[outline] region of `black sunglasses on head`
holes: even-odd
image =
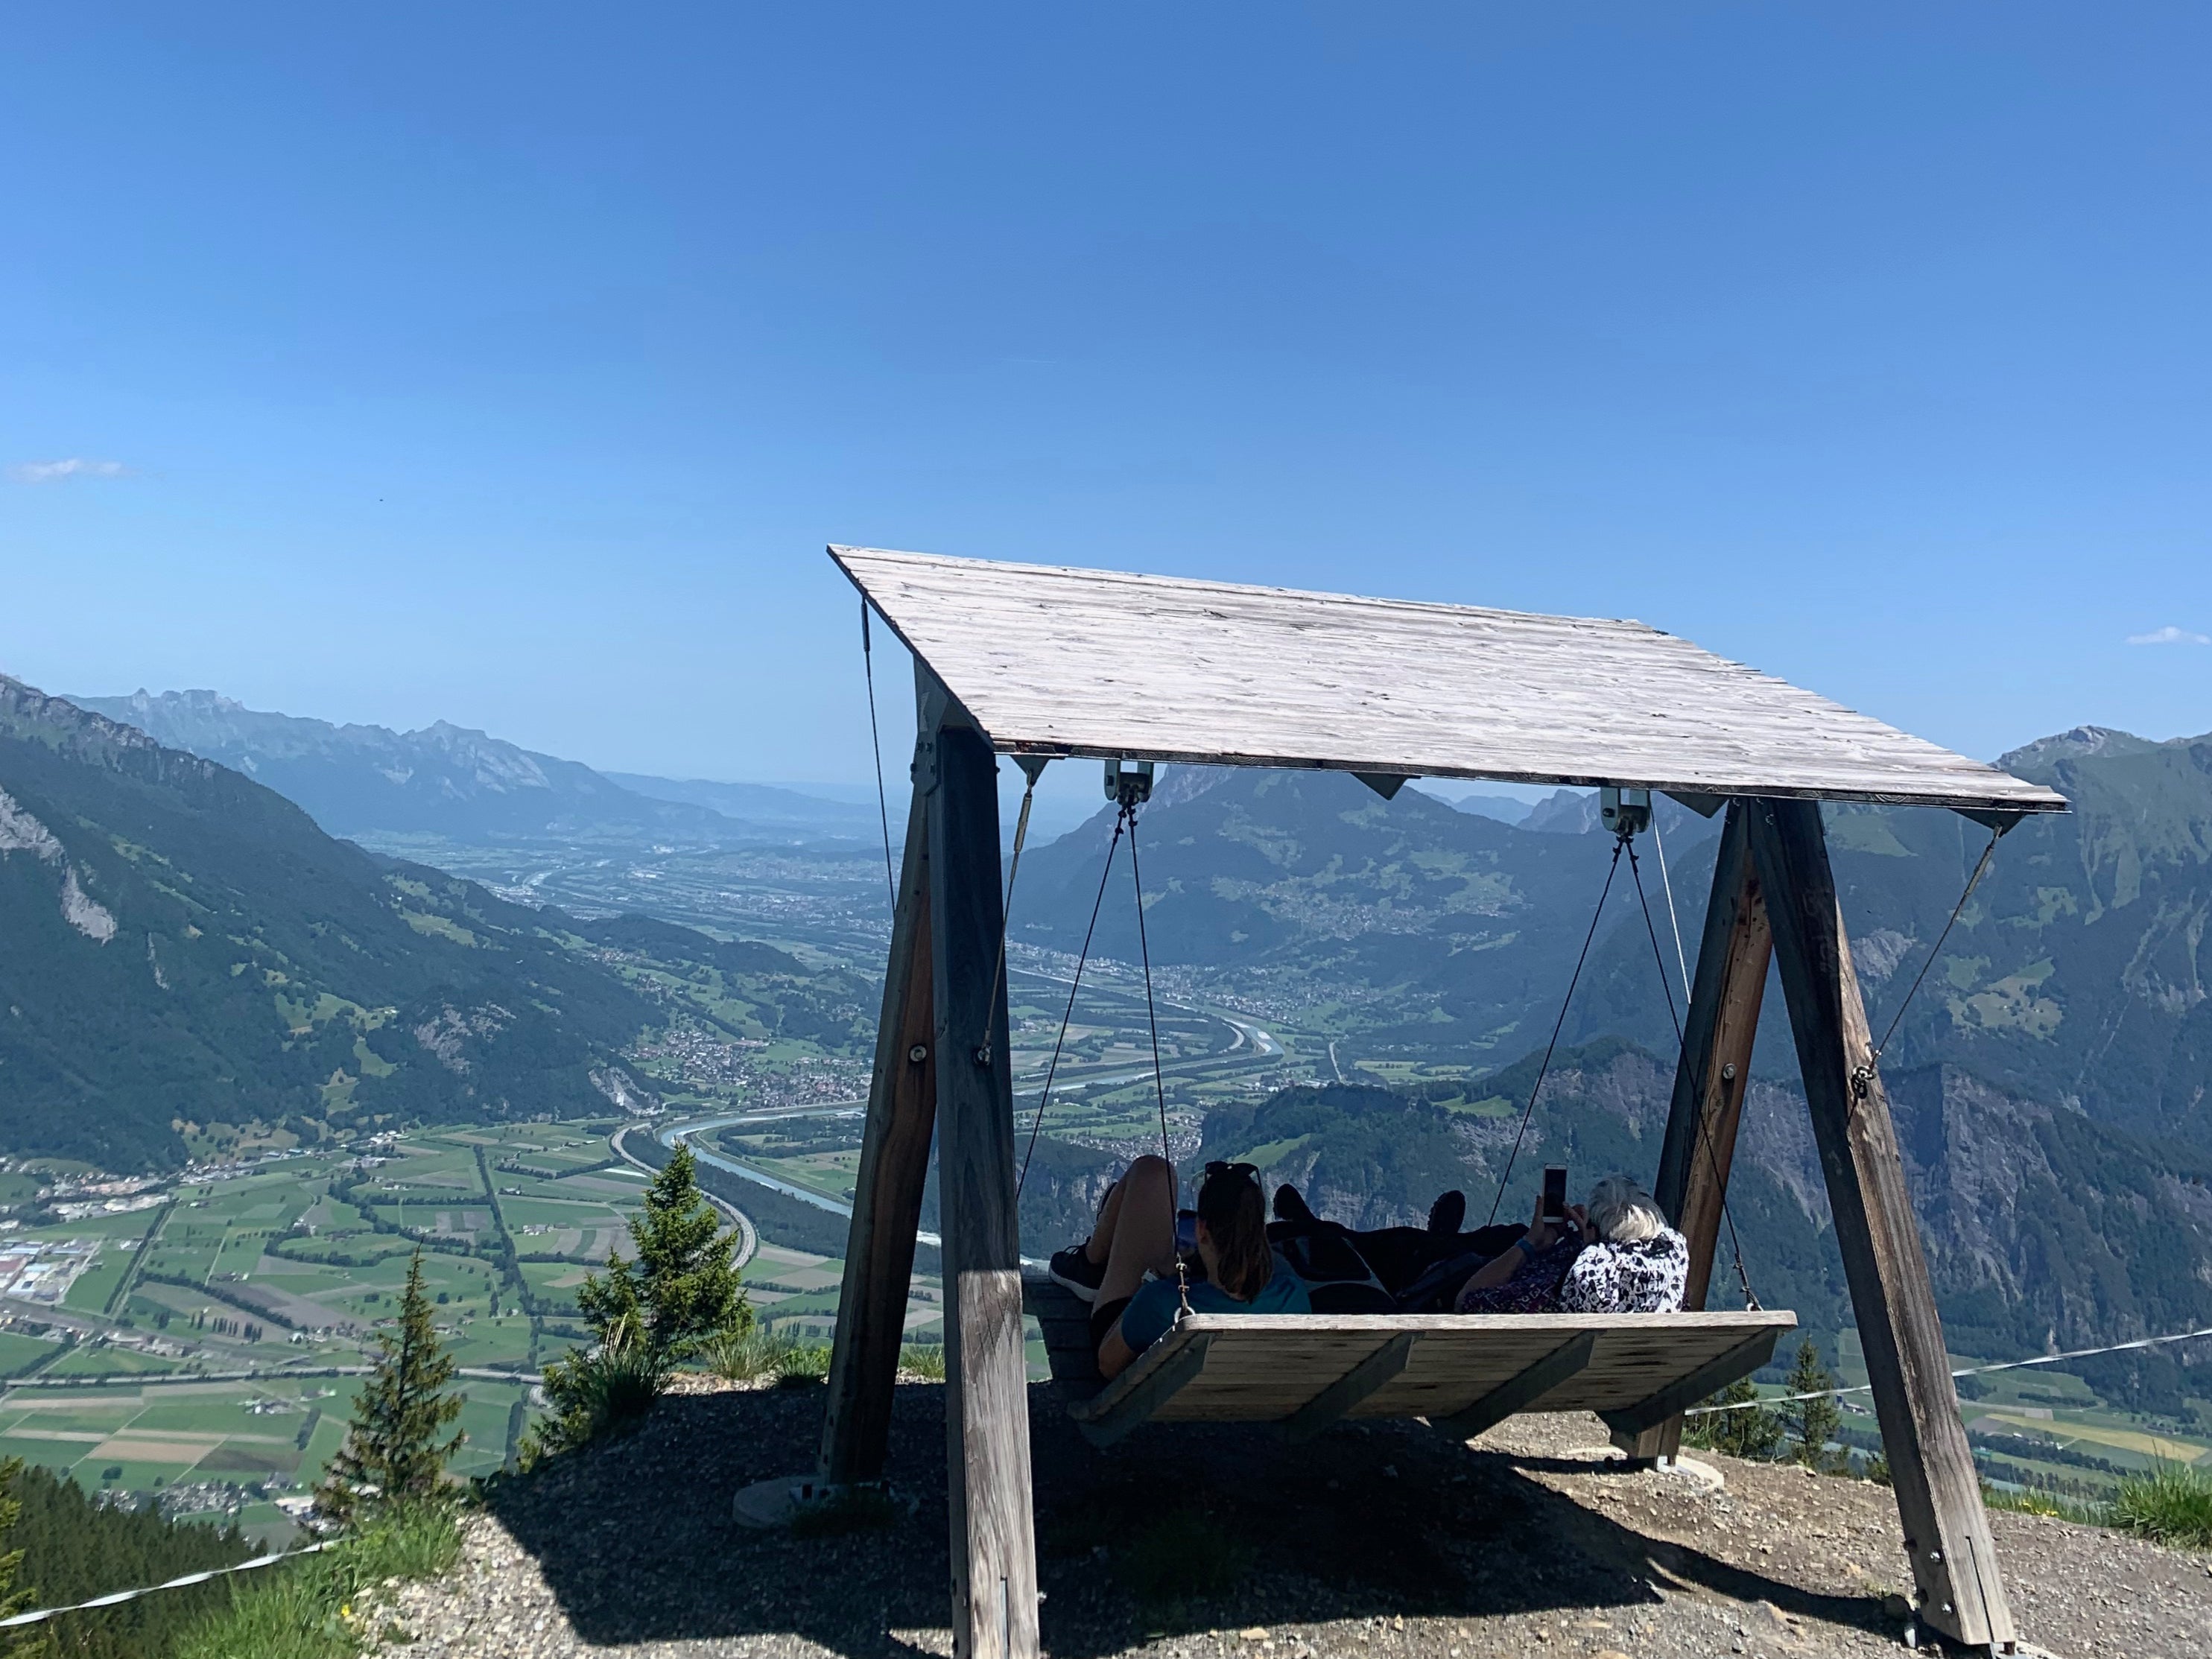
[[[1258,1184],[1260,1174],[1259,1166],[1249,1162],[1230,1162],[1216,1160],[1208,1162],[1205,1166],[1204,1174],[1208,1180],[1222,1176],[1241,1176]]]

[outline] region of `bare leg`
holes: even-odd
[[[1148,1270],[1164,1278],[1174,1271],[1174,1228],[1176,1187],[1174,1171],[1161,1158],[1146,1156],[1135,1160],[1102,1206],[1100,1221],[1085,1251],[1093,1261],[1103,1261],[1106,1270],[1097,1297],[1100,1305],[1135,1294]]]
[[[1091,1233],[1086,1239],[1084,1246],[1085,1259],[1094,1265],[1103,1266],[1109,1259],[1112,1240],[1119,1220],[1124,1183],[1117,1180],[1107,1191],[1101,1201],[1097,1218]]]

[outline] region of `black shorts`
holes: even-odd
[[[1106,1335],[1114,1329],[1123,1311],[1129,1306],[1132,1297],[1125,1297],[1095,1304],[1090,1316],[1090,1328],[1095,1351],[1102,1346]]]

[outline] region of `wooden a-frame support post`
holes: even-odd
[[[1770,957],[1778,965],[1825,1180],[1924,1623],[1965,1644],[2010,1651],[2017,1641],[1948,1366],[1937,1311],[1839,908],[1818,803],[1796,799],[1732,800],[1728,808],[1655,1196],[1688,1237],[1692,1255],[1687,1306],[1704,1305]],[[1634,1455],[1671,1455],[1680,1437],[1680,1419],[1638,1437]]]
[[[927,812],[918,794],[909,815],[834,1344],[820,1464],[822,1480],[839,1485],[880,1480],[887,1455],[891,1400],[902,1336],[920,1214],[937,1110],[929,882]]]
[[[1705,1309],[1771,953],[1771,935],[1748,842],[1747,804],[1732,800],[1726,811],[1655,1192],[1662,1209],[1686,1237],[1690,1257],[1684,1306],[1695,1311]],[[1633,1458],[1672,1457],[1678,1453],[1684,1419],[1679,1415],[1622,1444]]]
[[[954,1644],[957,1659],[1035,1659],[1038,1650],[1036,1583],[1002,930],[995,753],[967,713],[918,662],[920,729],[914,768],[915,791],[833,1360],[822,1462],[824,1477],[840,1482],[880,1478],[933,1120],[938,1123],[947,1385],[946,1400]]]

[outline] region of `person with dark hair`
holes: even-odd
[[[1164,1158],[1148,1156],[1137,1158],[1103,1199],[1097,1222],[1085,1242],[1055,1253],[1050,1262],[1052,1278],[1092,1306],[1091,1330],[1102,1374],[1111,1379],[1171,1328],[1181,1309],[1182,1292],[1178,1278],[1175,1172]],[[1265,1198],[1254,1164],[1212,1162],[1198,1194],[1194,1237],[1182,1243],[1190,1309],[1201,1314],[1306,1313],[1310,1308],[1304,1285],[1273,1252],[1267,1241]]]

